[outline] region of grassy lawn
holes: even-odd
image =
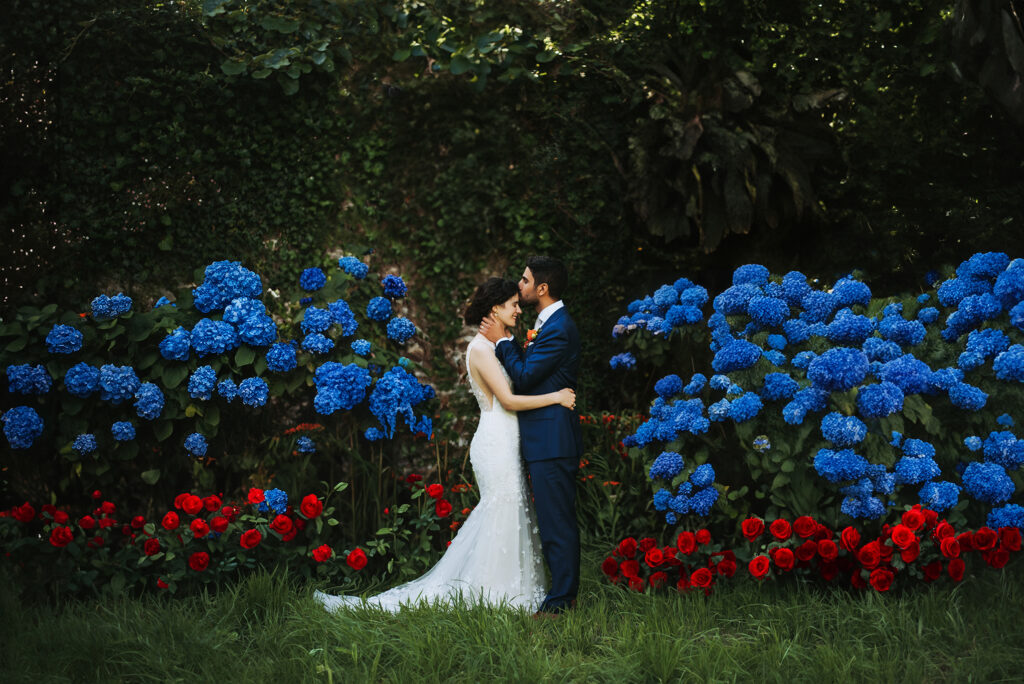
[[[218,595],[174,600],[154,598],[75,602],[55,608],[23,605],[4,581],[0,594],[0,672],[5,682],[157,681],[161,682],[440,681],[672,681],[846,682],[1020,681],[1024,676],[1024,642],[1020,637],[1024,582],[1016,568],[988,572],[957,587],[926,588],[903,595],[856,594],[796,585],[777,586],[737,580],[711,595],[642,595],[607,586],[596,570],[598,558],[586,558],[580,608],[558,620],[534,621],[528,614],[479,608],[463,611],[416,609],[396,616],[367,611],[327,615],[311,597],[313,588],[270,573],[252,576]]]

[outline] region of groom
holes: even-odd
[[[576,412],[557,404],[518,413],[522,453],[529,471],[543,551],[551,576],[551,587],[540,609],[541,613],[558,614],[574,605],[579,586],[580,564],[579,535],[575,509],[575,491],[578,466],[583,450],[580,424]],[[532,305],[539,315],[523,347],[510,337],[500,337],[488,319],[484,319],[479,331],[496,344],[495,353],[513,381],[515,394],[543,395],[567,387],[576,389],[580,355],[580,340],[576,326],[560,299],[569,281],[566,268],[557,258],[534,256],[528,259],[519,287],[521,308]]]

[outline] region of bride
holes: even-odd
[[[465,605],[480,602],[536,610],[545,598],[544,575],[538,535],[519,450],[519,430],[516,412],[557,404],[573,409],[576,395],[570,388],[539,396],[513,395],[509,377],[495,356],[493,344],[479,334],[467,345],[466,360],[470,387],[480,407],[480,421],[470,446],[470,459],[481,498],[439,561],[421,577],[372,597],[336,596],[316,592],[316,597],[330,610],[351,606],[369,606],[391,611],[423,602]],[[513,327],[520,313],[518,284],[499,278],[491,278],[478,287],[465,314],[465,322],[474,329],[489,315],[503,330]]]

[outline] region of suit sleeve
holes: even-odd
[[[496,347],[496,354],[513,381],[516,393],[530,393],[536,386],[555,372],[569,348],[569,339],[565,329],[558,329],[539,337],[533,344],[529,354],[526,354],[514,344],[501,344]]]

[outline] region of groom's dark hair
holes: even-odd
[[[484,318],[490,314],[492,307],[502,304],[519,293],[517,283],[497,277],[492,277],[480,285],[476,290],[466,311],[464,319],[468,326],[478,326]]]
[[[534,288],[543,283],[548,284],[548,291],[551,297],[556,300],[561,299],[568,284],[568,275],[566,267],[559,259],[546,256],[532,256],[527,259],[526,266],[531,272],[534,278]]]

